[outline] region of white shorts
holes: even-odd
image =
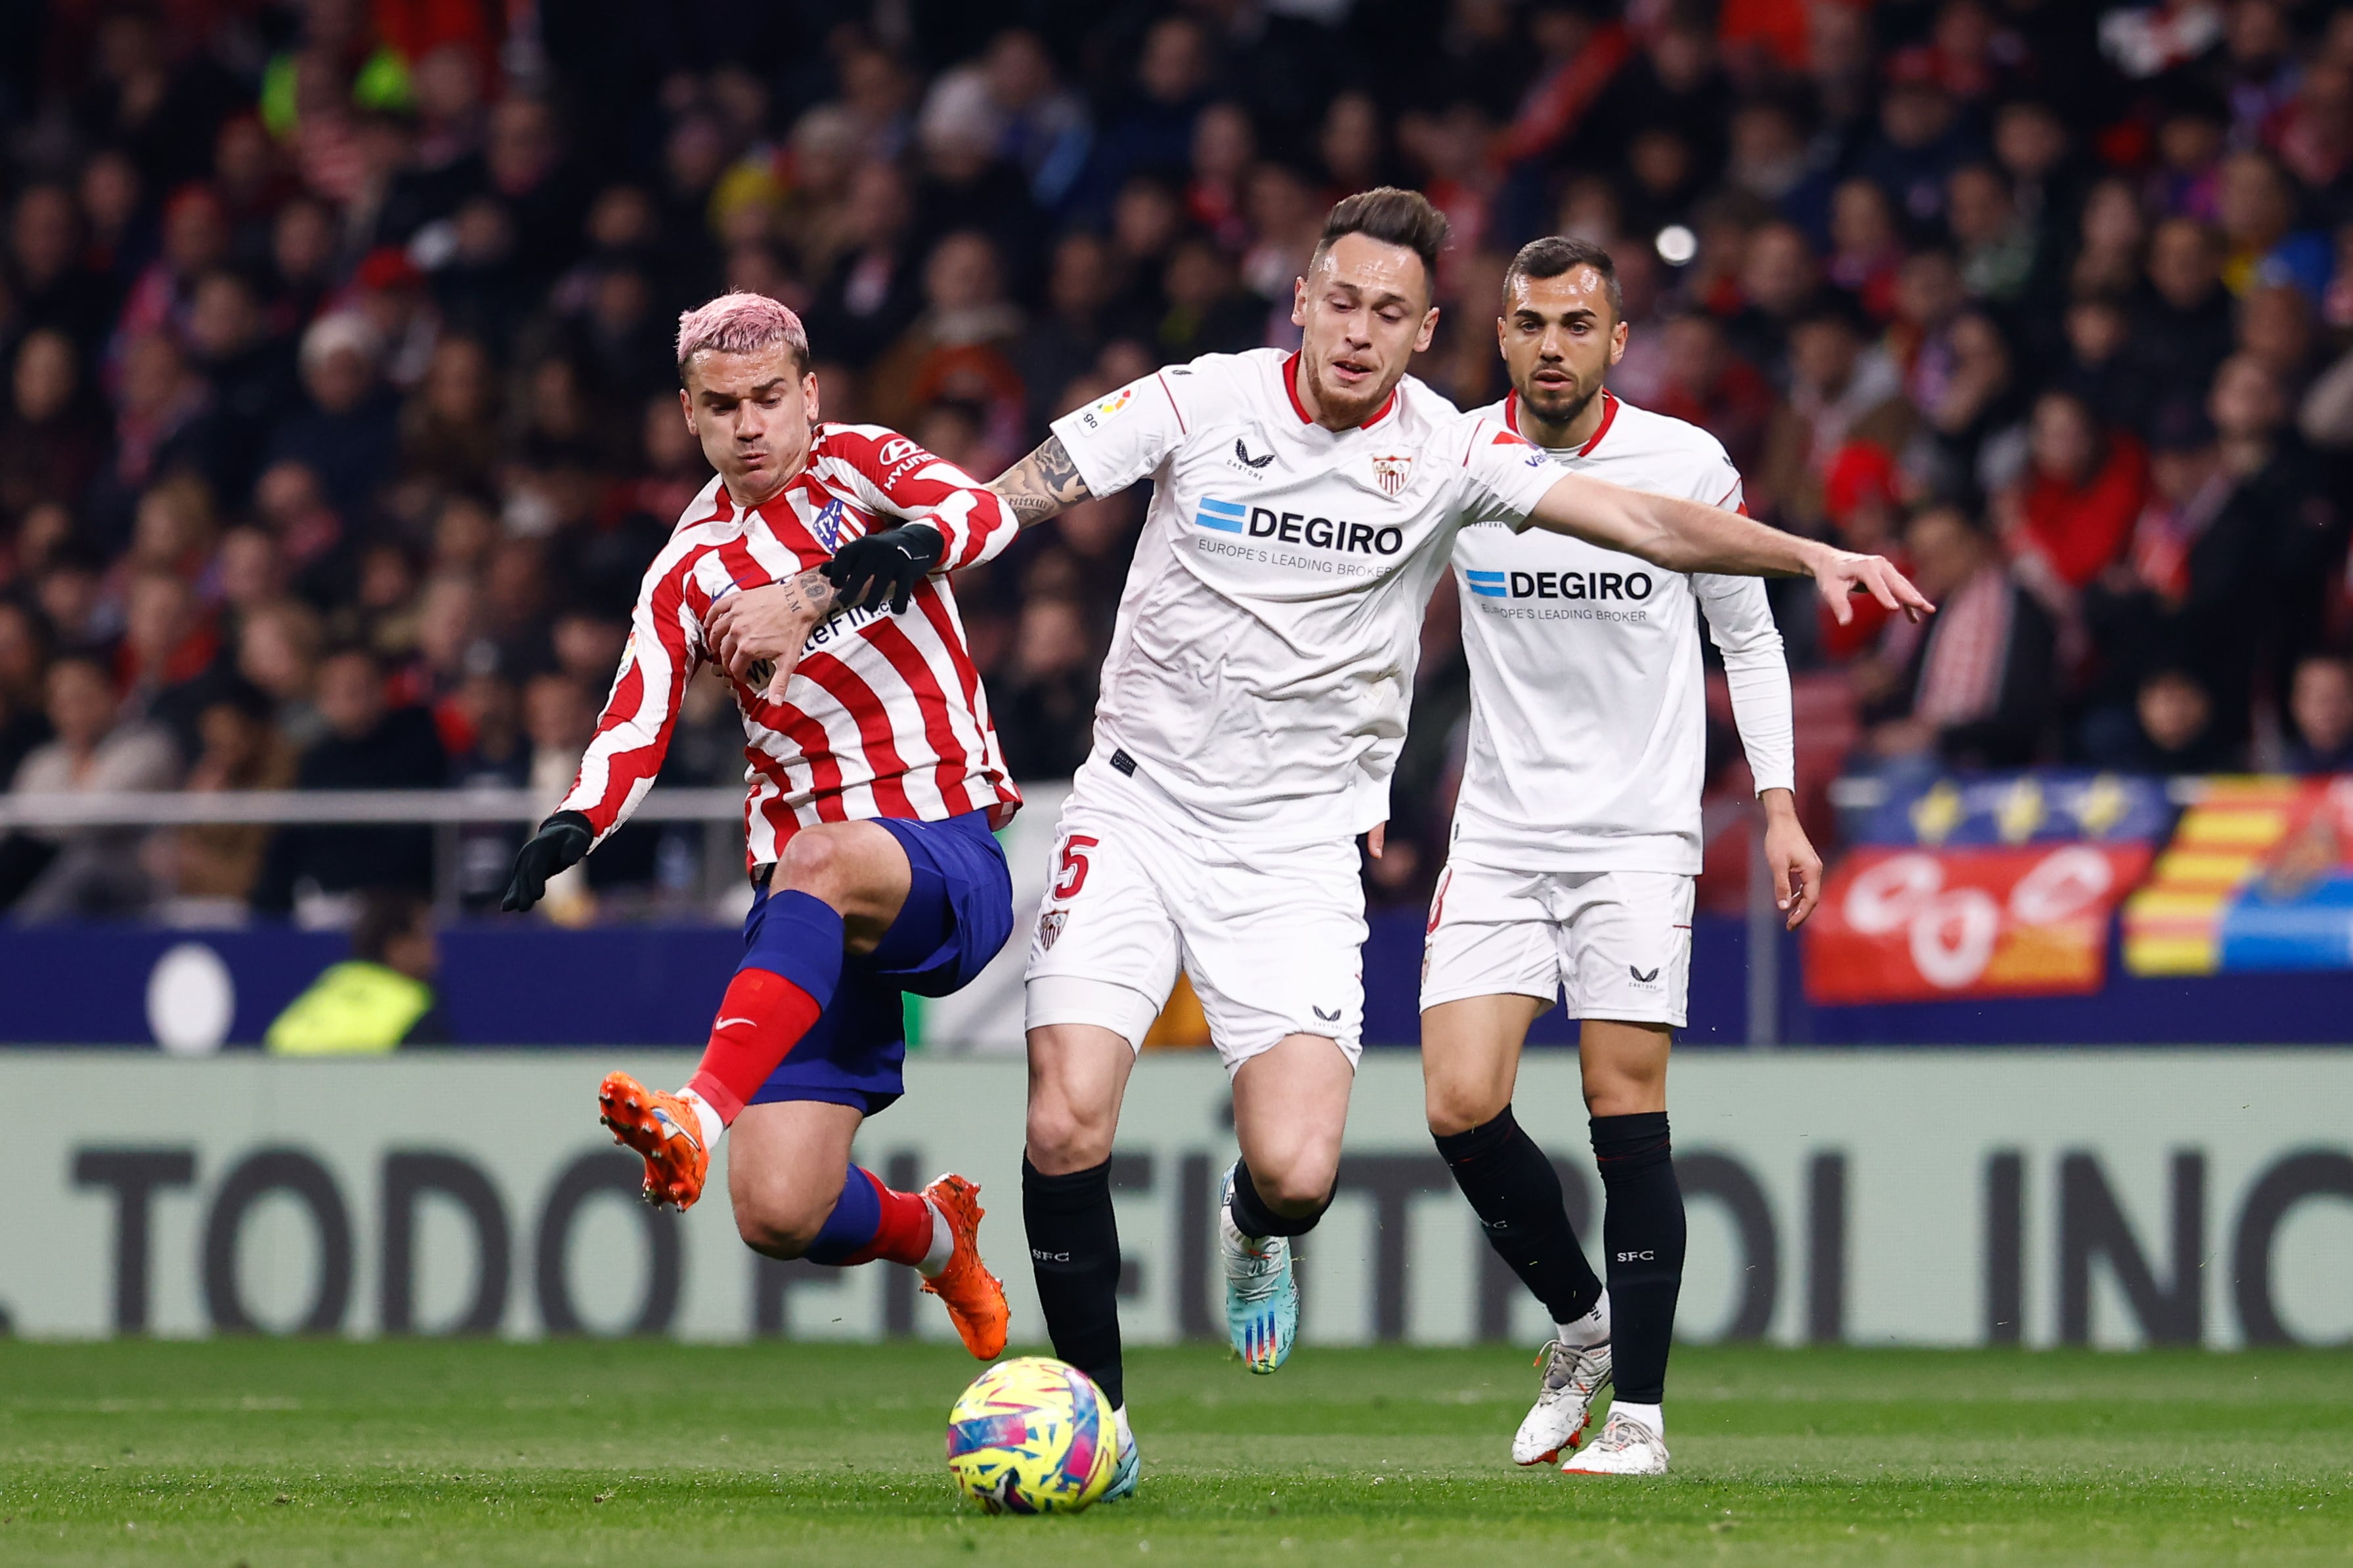
[[[1560,873],[1507,871],[1461,861],[1449,861],[1433,899],[1425,944],[1420,1007],[1481,995],[1525,994],[1549,1002],[1565,992],[1568,1014],[1574,1017],[1684,1026],[1695,878],[1686,875],[1631,870]]]
[[[1361,950],[1366,935],[1356,851],[1351,839],[1267,847],[1235,844],[1149,784],[1090,765],[1062,809],[1049,886],[1033,929],[1026,973],[1026,1026],[1077,1023],[1111,1028],[1138,1048],[1183,969],[1199,1000],[1215,1045],[1229,1072],[1292,1034],[1334,1038],[1354,1064],[1361,1055],[1363,994]]]

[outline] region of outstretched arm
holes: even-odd
[[[1528,513],[1528,523],[1638,556],[1667,570],[1758,576],[1810,575],[1839,623],[1852,619],[1851,594],[1868,593],[1891,610],[1900,610],[1915,620],[1935,607],[1883,557],[1843,552],[1700,502],[1634,490],[1572,472],[1561,474]]]
[[[1050,518],[1070,507],[1091,498],[1092,494],[1060,436],[1051,436],[1022,460],[992,481],[988,488],[1001,498],[1022,529]]]

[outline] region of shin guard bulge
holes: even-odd
[[[1618,1398],[1638,1405],[1661,1404],[1674,1316],[1685,1257],[1686,1227],[1684,1206],[1672,1163],[1667,1114],[1662,1111],[1591,1119],[1591,1136],[1605,1193],[1604,1238],[1615,1350],[1614,1373]]]
[[[831,1000],[840,978],[845,929],[839,912],[812,895],[789,889],[771,895],[758,938],[727,988],[701,1062],[686,1086],[731,1123],[754,1094],[811,1027]]]
[[[1593,1310],[1603,1288],[1581,1249],[1567,1215],[1559,1178],[1549,1159],[1517,1123],[1510,1105],[1491,1121],[1461,1133],[1434,1136],[1434,1141],[1455,1182],[1476,1212],[1491,1247],[1545,1306],[1556,1324],[1570,1324]]]
[[[1037,1289],[1055,1353],[1095,1379],[1114,1408],[1125,1405],[1117,1291],[1122,1263],[1109,1179],[1109,1163],[1056,1176],[1039,1172],[1025,1156],[1022,1170],[1025,1222]]]

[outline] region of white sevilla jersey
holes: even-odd
[[[1053,424],[1092,493],[1107,496],[1148,476],[1155,490],[1122,597],[1095,718],[1095,759],[1126,757],[1186,806],[1261,839],[1314,840],[1358,832],[1386,818],[1388,780],[1406,727],[1422,611],[1460,526],[1488,518],[1516,526],[1556,479],[1536,448],[1489,420],[1471,419],[1410,377],[1363,426],[1337,433],[1312,422],[1294,394],[1294,355],[1263,350],[1206,357],[1146,376]]]
[[[938,574],[997,555],[1018,531],[993,491],[908,438],[876,426],[820,425],[805,468],[771,500],[748,510],[736,505],[716,478],[696,498],[644,577],[628,645],[574,786],[560,807],[587,815],[599,842],[626,818],[652,783],[666,753],[687,680],[708,655],[703,622],[727,593],[783,581],[826,562],[841,544],[905,518],[940,528],[946,544]],[[953,597],[937,574],[918,586],[904,615],[881,608],[839,611],[812,634],[778,704],[739,679],[732,682],[746,731],[747,863],[774,862],[786,840],[803,826],[876,816],[932,821],[986,808],[1000,827],[1018,807]]]
[[[1550,871],[1651,870],[1695,875],[1702,865],[1701,802],[1704,765],[1704,677],[1694,612],[1703,613],[1725,664],[1736,720],[1758,790],[1793,784],[1792,710],[1782,646],[1760,578],[1668,572],[1632,556],[1552,532],[1475,526],[1461,533],[1453,550],[1473,700],[1464,776],[1457,805],[1451,855],[1488,867]],[[1548,451],[1552,463],[1628,488],[1745,511],[1740,477],[1715,439],[1692,424],[1630,406],[1606,391],[1601,425],[1583,447]],[[1518,430],[1516,395],[1478,412]]]

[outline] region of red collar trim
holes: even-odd
[[[1282,363],[1281,374],[1282,384],[1293,407],[1303,425],[1314,423],[1299,395],[1297,388],[1297,374],[1302,359],[1302,352],[1296,351]]]
[[[1303,426],[1315,422],[1297,393],[1297,374],[1303,353],[1296,351],[1282,363],[1282,381],[1290,403]],[[1382,405],[1356,428],[1369,429],[1392,412],[1398,401],[1398,390],[1394,387]]]
[[[1612,426],[1619,405],[1619,400],[1604,387],[1602,392],[1603,414],[1599,424],[1591,437],[1578,450],[1577,455],[1580,458],[1591,455]]]
[[[1603,411],[1601,419],[1593,435],[1577,449],[1577,456],[1582,458],[1592,453],[1610,428],[1619,406],[1619,400],[1605,388],[1601,394]],[[1517,419],[1519,404],[1515,388],[1507,393],[1503,414],[1504,424],[1514,435],[1522,435]]]

